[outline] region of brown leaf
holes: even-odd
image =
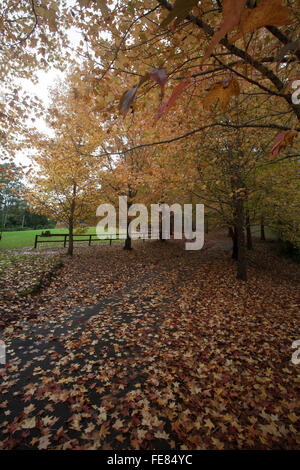
[[[218,100],[219,100],[221,108],[225,112],[228,106],[231,96],[238,96],[240,92],[239,84],[237,80],[230,78],[214,84],[210,88],[208,93],[203,100],[204,109],[210,109],[213,104]]]
[[[173,9],[162,22],[159,27],[165,28],[167,26],[176,18],[184,19],[190,12],[193,8],[193,7],[197,5],[199,0],[175,0],[174,6]]]
[[[206,52],[203,57],[201,62],[203,63],[212,53],[214,48],[222,38],[236,26],[237,26],[240,20],[241,15],[246,3],[246,0],[224,0],[222,13],[223,17],[222,22],[219,29],[215,33],[210,42]]]
[[[243,12],[239,26],[240,31],[233,36],[230,40],[230,43],[233,43],[240,38],[247,32],[252,32],[260,28],[268,25],[277,26],[282,26],[290,23],[291,21],[289,8],[282,6],[282,0],[263,0],[256,8],[252,9],[247,9]]]
[[[131,89],[126,91],[123,95],[120,101],[119,108],[121,111],[124,117],[125,117],[128,111],[132,106],[132,104],[135,98],[137,90],[139,85],[137,85]]]

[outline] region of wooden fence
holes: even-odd
[[[113,240],[124,240],[117,238],[115,234],[103,233],[103,237],[99,238],[97,234],[79,234],[73,235],[73,241],[74,243],[78,242],[82,243],[83,242],[88,242],[89,247],[93,242],[102,241],[109,241],[110,246]],[[35,250],[39,244],[44,243],[62,243],[65,248],[69,239],[69,234],[51,234],[45,235],[39,234],[41,235],[35,235],[35,239],[34,246]],[[148,234],[138,233],[138,234],[143,241],[148,238]],[[78,237],[86,237],[84,238],[75,239]],[[54,240],[51,238],[61,238]]]

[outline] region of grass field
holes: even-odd
[[[34,246],[35,235],[37,234],[39,235],[45,230],[38,230],[19,231],[5,232],[2,233],[2,238],[0,241],[0,250],[8,250]],[[66,228],[60,228],[58,229],[50,229],[51,233],[56,234],[60,234],[58,233],[64,234],[69,232]],[[96,227],[89,227],[86,233],[91,233],[96,234]],[[48,245],[57,246],[63,246],[63,243],[59,244],[59,243],[46,243],[42,246],[50,246]]]
[[[33,247],[36,234],[41,234],[43,230],[38,230],[19,231],[5,232],[2,233],[2,238],[0,241],[0,250],[10,250],[22,248],[27,247]],[[58,229],[50,229],[51,233],[56,234],[64,234],[69,232],[66,228],[60,228]],[[45,249],[45,247],[54,246],[58,248],[63,246],[63,242],[61,243],[44,243],[39,245],[39,249],[42,245]],[[277,238],[266,226],[265,233],[266,231],[266,238],[270,240]],[[258,237],[260,236],[260,228],[257,226],[252,227],[252,232],[253,236]],[[90,234],[88,233],[96,234],[96,227],[89,227],[85,233]],[[75,243],[76,241],[76,235],[75,237]]]

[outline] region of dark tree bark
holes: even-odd
[[[261,220],[260,231],[260,237],[261,241],[266,241],[265,232],[264,219],[262,216]]]
[[[247,270],[246,253],[245,244],[244,221],[244,203],[242,198],[238,197],[236,201],[236,214],[237,248],[238,252],[237,267],[237,278],[244,281],[247,281]]]
[[[235,228],[229,227],[229,232],[232,239],[233,244],[232,253],[232,259],[237,260],[238,258],[238,249],[237,234],[237,230],[236,226],[233,227]]]
[[[130,221],[128,216],[127,221],[127,235],[126,237],[124,246],[124,250],[132,250],[132,241],[129,233],[129,229]],[[127,201],[127,209],[129,210],[131,203]]]
[[[175,213],[171,212],[170,217],[170,236],[173,237],[174,235],[174,214]]]
[[[209,230],[209,224],[207,218],[205,221],[205,233],[208,234]]]
[[[132,247],[131,238],[128,234],[127,232],[127,237],[126,237],[124,246],[124,250],[132,250]]]
[[[163,213],[159,212],[159,240],[163,242],[167,241],[163,238],[162,227],[162,214]]]
[[[67,253],[69,256],[73,256],[73,219],[72,221],[70,217],[69,222],[69,228],[68,226],[69,234],[69,238],[68,249]]]
[[[251,229],[250,220],[249,214],[247,212],[246,220],[246,224],[247,242],[247,248],[248,250],[252,250],[253,249],[253,245]]]
[[[75,210],[76,204],[75,199],[76,195],[76,191],[77,187],[76,184],[74,184],[73,189],[73,196],[70,209],[69,223],[68,226],[69,224],[68,230],[69,228],[69,239],[68,250],[67,254],[70,256],[73,256],[73,244],[74,246],[73,239],[74,219]]]
[[[246,226],[245,222],[244,205],[244,200],[246,188],[243,180],[242,167],[241,163],[242,159],[242,153],[239,133],[236,141],[237,153],[235,156],[231,148],[229,148],[229,155],[231,162],[230,166],[231,180],[231,186],[233,194],[232,206],[234,219],[234,244],[233,257],[237,255],[237,279],[247,281],[247,261],[246,257],[245,234],[244,230]]]

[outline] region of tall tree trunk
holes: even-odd
[[[74,219],[75,210],[76,204],[75,200],[76,196],[76,191],[77,187],[75,182],[73,188],[73,196],[70,209],[69,224],[68,223],[69,235],[69,239],[68,250],[67,254],[70,256],[73,256],[73,244],[74,246],[73,239]]]
[[[229,233],[232,239],[233,244],[232,253],[232,259],[238,260],[238,249],[237,234],[237,230],[236,226],[233,227],[235,228],[229,227]]]
[[[237,258],[237,279],[247,281],[247,263],[246,258],[245,235],[244,231],[245,227],[244,202],[243,195],[245,188],[243,181],[240,159],[242,150],[238,138],[237,141],[239,156],[235,163],[234,156],[230,149],[230,156],[232,160],[231,169],[232,174],[231,185],[234,196],[233,197],[233,208],[235,231]]]
[[[159,240],[163,242],[167,241],[163,238],[162,227],[162,213],[160,210],[159,215]]]
[[[69,256],[73,256],[73,223],[73,219],[70,218],[69,221],[69,228],[68,226],[69,234],[69,238],[68,249],[67,253]]]
[[[129,233],[129,229],[130,221],[128,215],[127,218],[127,235],[125,240],[124,249],[125,250],[132,250],[132,241]],[[127,210],[129,210],[131,203],[127,201]]]
[[[247,240],[247,248],[248,250],[252,250],[253,249],[253,245],[251,229],[249,213],[247,212],[246,220],[246,224]]]
[[[236,218],[237,240],[238,251],[237,268],[237,278],[244,281],[247,281],[247,273],[246,250],[245,246],[244,219],[244,202],[242,198],[238,197],[236,201]]]
[[[174,234],[174,214],[175,213],[171,212],[170,217],[170,237],[173,238]]]
[[[265,233],[264,219],[262,216],[261,220],[260,231],[260,237],[261,241],[265,241],[266,240]]]

